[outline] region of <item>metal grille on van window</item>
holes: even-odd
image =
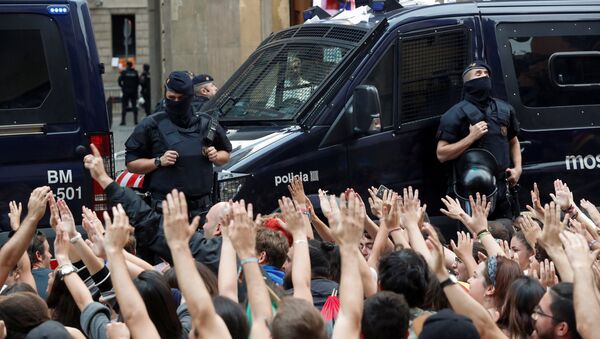
[[[364,30],[350,28],[344,27],[333,27],[328,33],[325,37],[328,38],[340,40],[349,41],[357,43],[361,41],[365,34]]]
[[[222,107],[222,112],[226,119],[243,119],[280,120],[291,119],[298,109],[303,105],[343,59],[351,48],[335,47],[325,45],[302,43],[289,43],[280,45],[268,46],[252,57],[252,61],[242,67],[242,73],[235,75],[235,79],[219,97],[216,103],[217,107]]]
[[[362,38],[367,34],[368,30],[361,28],[341,26],[336,26],[320,24],[307,24],[309,25],[296,26],[286,30],[277,33],[265,41],[262,45],[280,40],[291,38],[304,38],[308,37],[313,38],[322,38],[339,40],[355,44],[361,41]]]
[[[401,38],[400,58],[401,102],[401,119],[402,123],[420,120],[441,115],[460,100],[462,88],[462,73],[469,60],[468,53],[469,49],[466,32],[461,29],[439,31]]]

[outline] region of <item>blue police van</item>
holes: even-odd
[[[10,230],[7,214],[9,201],[14,200],[23,202],[25,213],[29,195],[36,186],[50,185],[56,197],[67,201],[77,220],[83,204],[98,211],[106,210],[108,202],[101,188],[94,183],[82,164],[82,157],[89,151],[87,145],[93,143],[101,150],[109,173],[114,174],[112,140],[106,109],[102,80],[103,67],[99,60],[87,4],[85,0],[54,1],[35,1],[31,0],[13,1],[0,0],[0,146],[2,153],[0,160],[0,226],[3,231]],[[48,213],[42,221],[40,227],[48,227]]]
[[[262,212],[273,211],[278,197],[287,193],[287,185],[295,175],[299,175],[308,193],[315,193],[319,187],[336,194],[351,186],[365,196],[369,186],[383,185],[397,190],[410,185],[420,189],[422,200],[428,202],[430,215],[437,215],[447,188],[446,169],[436,158],[436,132],[441,114],[461,99],[462,83],[461,72],[476,58],[485,58],[492,68],[493,96],[507,101],[515,108],[519,120],[523,163],[520,197],[522,207],[529,202],[529,191],[535,181],[541,184],[542,193],[550,193],[555,178],[566,180],[576,196],[600,202],[600,182],[593,179],[600,171],[600,5],[598,1],[571,0],[563,1],[478,1],[400,8],[382,8],[380,0],[368,13],[360,12],[353,16],[346,12],[330,18],[318,19],[269,35],[205,107],[209,113],[218,114],[234,146],[230,162],[219,171],[215,194],[221,200],[244,198]]]

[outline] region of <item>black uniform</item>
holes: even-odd
[[[196,113],[200,112],[205,103],[209,101],[210,100],[208,97],[195,95],[192,102],[192,107],[194,112]]]
[[[498,195],[496,207],[491,218],[512,218],[512,213],[506,182],[506,169],[511,168],[510,147],[510,140],[518,135],[519,125],[515,112],[511,105],[501,100],[491,98],[483,104],[466,99],[453,106],[442,116],[437,134],[437,139],[446,141],[450,143],[455,143],[466,137],[469,133],[469,126],[485,120],[488,125],[488,132],[481,138],[470,146],[470,148],[482,148],[487,150],[495,157],[498,168],[496,175],[498,186]]]
[[[121,74],[118,79],[118,84],[122,90],[122,114],[121,125],[125,124],[126,111],[129,103],[131,103],[132,110],[134,115],[134,123],[138,124],[137,123],[137,102],[138,96],[139,76],[137,71],[133,69],[128,67]]]
[[[141,75],[139,81],[140,81],[141,89],[140,93],[144,99],[144,109],[146,113],[146,115],[150,115],[151,113],[151,99],[150,95],[151,91],[151,82],[150,75],[149,71],[145,70],[144,70]]]
[[[233,149],[222,126],[217,126],[214,142],[212,145],[206,145],[205,137],[208,131],[211,117],[204,114],[192,117],[190,123],[187,127],[180,127],[171,121],[166,112],[159,112],[143,119],[126,142],[126,163],[141,158],[155,158],[161,156],[168,150],[175,150],[180,155],[175,164],[171,166],[160,167],[145,176],[144,185],[151,192],[153,200],[157,203],[163,200],[166,194],[175,188],[185,193],[190,205],[190,209],[205,211],[209,207],[213,181],[213,164],[201,153],[204,146],[213,146],[218,150],[224,150],[229,152]]]

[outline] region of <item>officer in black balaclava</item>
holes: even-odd
[[[437,134],[438,143],[436,152],[438,160],[443,163],[448,162],[450,175],[449,184],[452,184],[456,177],[460,177],[460,173],[454,173],[453,163],[463,155],[466,150],[476,148],[487,150],[494,156],[497,164],[497,171],[496,176],[498,187],[496,207],[491,215],[491,219],[502,218],[513,218],[517,209],[516,202],[510,194],[511,188],[516,186],[522,173],[520,145],[518,139],[519,126],[514,109],[510,104],[491,96],[492,90],[491,69],[484,61],[478,60],[469,65],[463,72],[463,100],[449,109],[441,118]]]
[[[175,188],[185,193],[191,213],[196,215],[208,210],[211,204],[211,198],[213,178],[213,164],[220,166],[228,162],[232,146],[220,124],[211,124],[211,117],[204,114],[194,115],[191,106],[193,95],[192,74],[184,71],[171,72],[165,83],[164,111],[160,111],[143,119],[126,142],[126,165],[129,172],[145,174],[144,186],[150,193],[152,206],[160,210],[161,202],[169,191]],[[210,135],[215,137],[207,138],[211,125],[215,130]]]

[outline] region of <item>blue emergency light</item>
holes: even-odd
[[[49,14],[58,15],[65,15],[69,13],[69,7],[65,5],[51,5],[53,6],[48,6],[47,9]]]

